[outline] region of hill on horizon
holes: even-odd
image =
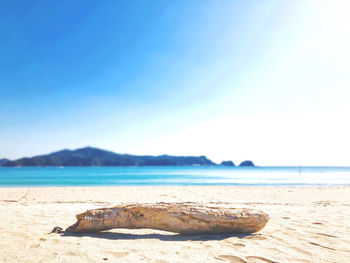
[[[92,147],[79,148],[81,149],[71,150],[66,149],[55,152],[49,154],[22,158],[12,161],[7,160],[2,164],[4,167],[33,166],[188,166],[207,166],[216,165],[216,164],[204,156],[173,156],[167,155],[153,156],[149,155],[141,156],[126,154],[120,154]]]
[[[9,161],[11,161],[5,158],[4,159],[0,159],[0,166],[1,166]]]

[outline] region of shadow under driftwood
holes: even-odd
[[[104,239],[113,240],[126,240],[149,239],[158,239],[162,241],[201,241],[218,240],[222,240],[227,238],[234,237],[242,238],[255,236],[257,234],[197,234],[155,234],[134,234],[126,233],[106,232],[86,233],[82,233],[62,232],[61,235],[63,237],[87,237]]]

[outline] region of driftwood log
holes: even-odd
[[[69,232],[94,232],[117,228],[138,229],[145,228],[162,230],[185,234],[210,233],[220,234],[221,233],[251,233],[259,231],[265,226],[269,219],[268,215],[262,212],[248,209],[223,208],[199,205],[194,203],[159,203],[155,204],[139,204],[123,205],[110,208],[104,208],[89,210],[84,213],[76,215],[77,222],[65,230]]]

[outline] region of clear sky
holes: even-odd
[[[232,160],[236,163],[249,158],[259,165],[350,165],[350,9],[350,0],[242,1],[224,0],[214,1],[158,1],[152,0],[138,1],[23,1],[2,1],[0,10],[0,158],[6,157],[11,159],[46,153],[66,148],[73,149],[89,145],[122,153],[141,154],[204,155],[217,162]]]

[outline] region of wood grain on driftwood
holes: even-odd
[[[138,229],[145,228],[169,231],[184,234],[207,233],[251,233],[259,231],[265,226],[269,219],[268,215],[262,212],[244,208],[224,208],[205,206],[193,203],[159,203],[155,204],[138,204],[122,205],[110,208],[103,208],[91,210],[81,214],[76,215],[77,221],[75,224],[67,228],[66,231],[71,232],[94,232],[117,228]]]

